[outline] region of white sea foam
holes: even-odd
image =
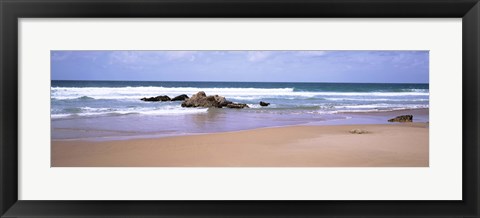
[[[324,96],[429,96],[429,93],[421,92],[317,92],[317,95]]]
[[[383,104],[373,104],[369,105],[348,105],[335,107],[336,110],[340,112],[354,112],[383,111],[403,110],[410,109],[420,109],[429,108],[429,105],[403,105]]]
[[[167,95],[171,97],[183,94],[192,95],[200,91],[205,91],[207,95],[212,95],[216,94],[235,99],[242,100],[253,100],[263,98],[288,98],[293,99],[298,98],[302,98],[338,96],[364,96],[368,97],[377,96],[393,97],[410,96],[421,96],[428,97],[429,93],[422,91],[396,92],[311,92],[302,92],[296,91],[292,88],[206,88],[184,87],[119,87],[121,88],[113,87],[51,87],[51,97],[55,99],[87,99],[91,98],[96,99],[139,99],[143,97],[148,97],[162,95]]]
[[[254,111],[266,112],[271,110],[275,113],[296,113],[325,114],[341,112],[354,112],[385,111],[403,109],[428,108],[429,98],[428,89],[409,89],[402,92],[336,92],[314,91],[296,91],[292,88],[227,88],[163,87],[51,87],[52,105],[52,119],[58,119],[72,117],[86,117],[126,115],[130,114],[154,116],[167,115],[182,115],[202,113],[207,113],[208,108],[182,108],[179,102],[141,102],[139,98],[163,95],[173,97],[183,94],[192,95],[200,91],[205,91],[207,95],[223,95],[230,101],[248,103],[249,107]],[[257,103],[261,100],[272,103],[267,107],[262,107]]]
[[[255,108],[267,108],[265,107],[264,107],[258,104],[246,104],[250,107],[249,108],[257,109]],[[271,108],[276,106],[274,105],[272,105],[272,104],[267,107]]]
[[[325,100],[332,101],[360,101],[364,102],[365,101],[390,101],[396,102],[394,101],[403,101],[422,102],[427,102],[430,100],[427,98],[418,98],[414,99],[410,98],[406,99],[402,98],[398,99],[399,98],[347,98],[337,98],[333,97],[335,98],[324,98]]]
[[[136,114],[143,115],[182,115],[191,114],[206,113],[208,110],[208,108],[183,108],[179,106],[178,107],[166,106],[168,107],[152,108],[123,108],[119,109],[109,108],[101,108],[81,107],[81,112],[75,113],[60,113],[52,114],[50,118],[80,117],[93,116],[116,115]]]
[[[51,118],[54,119],[63,118],[71,116],[73,114],[51,114]]]
[[[164,109],[145,111],[141,111],[140,114],[149,115],[175,115],[194,114],[204,113],[208,112],[208,108],[189,108],[187,109]]]
[[[200,91],[203,91],[210,95],[216,94],[230,97],[231,96],[258,96],[275,94],[273,95],[291,95],[294,93],[292,88],[269,89],[249,88],[205,88],[183,87],[174,88],[156,87],[137,87],[105,88],[91,87],[79,88],[51,87],[52,94],[52,98],[61,99],[74,99],[86,96],[98,99],[138,99],[144,97],[163,95],[167,95],[172,97],[183,94],[186,94],[190,96]]]
[[[361,109],[347,109],[335,111],[332,113],[350,113],[367,112],[382,112],[397,111],[401,110],[420,109],[427,109],[430,107],[400,107],[396,108],[379,108]]]

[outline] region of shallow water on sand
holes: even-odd
[[[294,125],[340,125],[363,124],[388,124],[387,120],[396,116],[407,114],[414,114],[414,122],[429,122],[428,109],[404,110],[385,112],[355,113],[321,114],[308,114],[304,113],[294,114],[264,113],[260,113],[246,109],[210,109],[205,113],[177,115],[150,116],[140,115],[93,117],[90,118],[86,117],[52,120],[52,139],[94,139],[98,140],[139,138],[140,137],[159,137],[207,133],[235,131],[259,128],[270,127]]]

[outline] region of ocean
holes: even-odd
[[[323,124],[335,121],[344,122],[359,114],[367,114],[429,108],[429,84],[334,83],[296,83],[250,82],[168,82],[146,81],[63,81],[53,80],[51,84],[51,104],[52,138],[57,139],[103,138],[167,136],[243,130],[247,129],[277,126],[304,124]],[[181,101],[171,102],[143,102],[140,98],[167,95],[172,98],[182,94],[192,95],[202,90],[208,95],[221,95],[230,101],[249,104],[249,108],[244,109],[214,108],[181,108]],[[269,102],[270,106],[264,107],[259,106],[260,101]],[[420,121],[428,121],[428,117],[420,117]]]

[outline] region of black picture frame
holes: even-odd
[[[355,217],[366,216],[397,217],[401,216],[456,217],[479,217],[479,127],[479,109],[480,13],[480,5],[477,0],[144,0],[140,1],[130,0],[109,1],[79,0],[0,0],[1,38],[0,111],[0,217],[198,217],[327,217],[350,216]],[[400,17],[415,18],[438,18],[451,17],[462,18],[463,68],[462,76],[463,106],[463,200],[459,201],[34,201],[18,200],[18,95],[18,18],[133,18],[135,17],[209,17],[216,18],[237,17],[278,18],[343,17],[396,18]]]

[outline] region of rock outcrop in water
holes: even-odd
[[[163,101],[184,101],[181,105],[183,107],[213,107],[220,108],[224,107],[231,108],[248,108],[247,104],[240,103],[236,103],[226,100],[226,98],[222,96],[217,95],[211,96],[207,96],[202,90],[196,94],[191,96],[190,98],[184,94],[177,96],[172,99],[168,96],[165,95],[161,96],[145,98],[139,100],[146,101],[150,101],[154,102]]]
[[[260,106],[261,106],[263,107],[268,106],[271,104],[266,102],[261,101],[259,102]]]
[[[388,122],[412,122],[413,120],[413,115],[400,115],[402,116],[398,116],[394,118],[388,120]]]
[[[177,96],[171,99],[171,101],[183,101],[189,99],[189,98],[186,94],[182,94],[182,95]]]
[[[184,107],[213,107],[220,108],[224,107],[233,108],[244,108],[249,106],[245,104],[234,103],[225,99],[225,97],[217,95],[211,96],[207,96],[205,92],[201,91],[196,94],[193,95],[188,99],[183,102],[181,106]]]
[[[226,107],[229,108],[241,109],[242,108],[248,108],[250,107],[246,104],[240,103],[229,103],[231,104],[227,104]]]
[[[160,101],[183,101],[189,98],[187,95],[183,94],[178,96],[177,96],[172,99],[170,99],[170,97],[165,95],[161,96],[152,97],[146,98],[146,97],[139,100],[146,101],[155,101],[153,102]]]
[[[160,101],[169,101],[171,100],[169,96],[163,95],[165,96],[159,96],[155,97],[145,98],[140,99],[140,100],[145,101],[151,101],[155,102]]]

